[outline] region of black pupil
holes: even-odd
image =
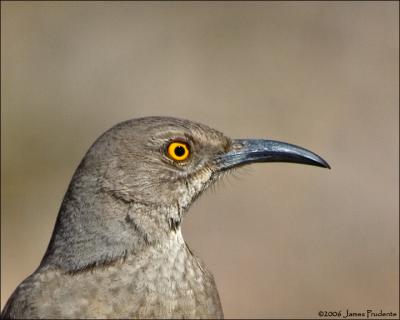
[[[177,146],[174,150],[176,156],[180,157],[184,155],[185,154],[185,150],[183,146]]]

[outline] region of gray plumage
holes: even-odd
[[[203,263],[194,255],[183,240],[180,227],[182,219],[192,202],[225,171],[247,163],[265,161],[280,161],[297,162],[328,167],[327,163],[311,152],[292,145],[265,140],[231,140],[221,133],[206,126],[186,120],[162,117],[148,117],[128,121],[118,124],[99,137],[89,150],[76,170],[62,203],[47,251],[38,269],[18,286],[3,309],[2,318],[223,318],[223,312],[214,279]],[[186,159],[178,161],[170,156],[168,147],[174,142],[183,143],[190,154]],[[176,149],[178,156],[184,151]]]

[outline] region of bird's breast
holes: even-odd
[[[109,266],[75,274],[67,274],[52,270],[44,270],[35,275],[36,279],[41,285],[36,287],[35,295],[40,296],[42,301],[48,301],[48,303],[39,305],[40,313],[51,318],[58,317],[143,318],[175,318],[179,317],[192,318],[204,317],[211,318],[222,318],[222,311],[216,287],[212,276],[206,269],[200,260],[191,254],[182,237],[179,228],[176,232],[172,232],[168,240],[163,243],[152,246],[135,255],[128,255],[124,260]]]

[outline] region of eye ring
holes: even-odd
[[[187,143],[179,141],[173,141],[168,145],[167,150],[167,154],[172,160],[176,161],[181,162],[185,160],[189,157],[190,153],[189,145]]]

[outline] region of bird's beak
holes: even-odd
[[[216,159],[217,170],[222,171],[247,164],[258,162],[288,162],[312,165],[330,169],[329,164],[319,156],[312,152],[298,146],[278,141],[257,139],[237,139],[232,141],[231,147],[229,151],[219,155]]]

